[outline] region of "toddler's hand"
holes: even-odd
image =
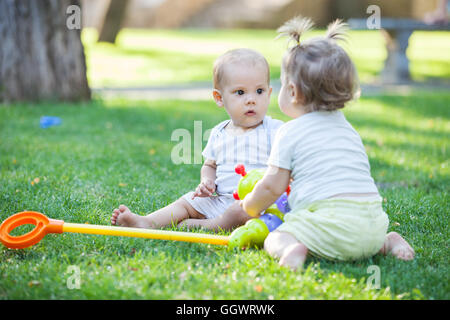
[[[203,180],[197,187],[192,197],[193,200],[196,197],[210,197],[215,191],[216,186],[214,180],[208,180]]]

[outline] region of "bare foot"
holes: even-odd
[[[296,243],[287,247],[280,258],[279,265],[289,267],[291,270],[295,271],[302,268],[307,255],[308,249],[304,245],[300,243]]]
[[[399,259],[404,260],[413,260],[415,253],[413,249],[398,233],[394,232],[390,232],[390,233],[386,235],[386,239],[382,248],[380,252],[386,255],[391,254]]]
[[[129,209],[129,208],[124,205],[120,205],[118,209],[114,209],[111,218],[111,224],[113,225],[127,227],[146,228],[150,228],[150,227],[144,217],[133,213]]]

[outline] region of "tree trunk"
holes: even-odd
[[[62,0],[17,1],[13,0],[0,0],[0,102],[52,100],[70,101],[89,100],[91,94],[87,83],[85,59],[83,46],[80,37],[81,29],[69,29],[67,20],[70,16],[66,11],[71,4],[80,7],[80,1]]]
[[[128,1],[126,0],[111,0],[102,26],[98,40],[100,42],[104,42],[115,43],[117,35],[121,28],[122,22],[124,18],[127,5]]]

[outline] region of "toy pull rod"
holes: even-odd
[[[290,191],[290,186],[285,193],[276,202],[276,209],[273,204],[259,219],[249,219],[244,226],[237,228],[228,236],[222,236],[209,234],[136,228],[121,227],[98,225],[67,223],[62,220],[51,219],[41,213],[33,211],[26,211],[15,214],[4,220],[0,227],[0,240],[6,247],[14,249],[23,249],[38,243],[46,234],[67,232],[76,233],[147,238],[152,239],[180,241],[228,246],[228,249],[251,247],[262,247],[265,239],[269,233],[277,228],[282,222],[283,214],[288,212],[287,197]],[[243,176],[234,195],[235,199],[243,199],[253,188],[256,183],[264,174],[264,170],[256,169],[246,172],[244,165],[236,165],[235,172]],[[32,224],[36,227],[26,234],[19,236],[13,236],[9,233],[20,225]]]
[[[164,240],[169,240],[211,244],[218,245],[228,245],[230,237],[226,236],[185,232],[159,230],[151,229],[121,227],[83,224],[69,223],[59,220],[51,219],[41,213],[32,211],[24,211],[13,215],[6,219],[0,226],[0,240],[6,247],[14,249],[23,249],[36,244],[47,234],[52,233],[61,233],[65,232],[91,234],[118,236],[135,237]],[[9,233],[14,229],[25,224],[30,224],[35,225],[35,228],[26,234],[19,236],[13,236]]]

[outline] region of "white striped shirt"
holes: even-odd
[[[212,130],[206,146],[202,153],[203,157],[215,161],[217,166],[216,175],[217,194],[232,194],[236,189],[241,176],[235,173],[234,169],[237,164],[244,164],[245,168],[247,172],[254,169],[266,168],[270,153],[272,144],[278,128],[284,123],[280,120],[273,119],[269,116],[265,116],[261,125],[238,136],[235,136],[225,130],[225,127],[231,120],[224,121],[215,126]]]

